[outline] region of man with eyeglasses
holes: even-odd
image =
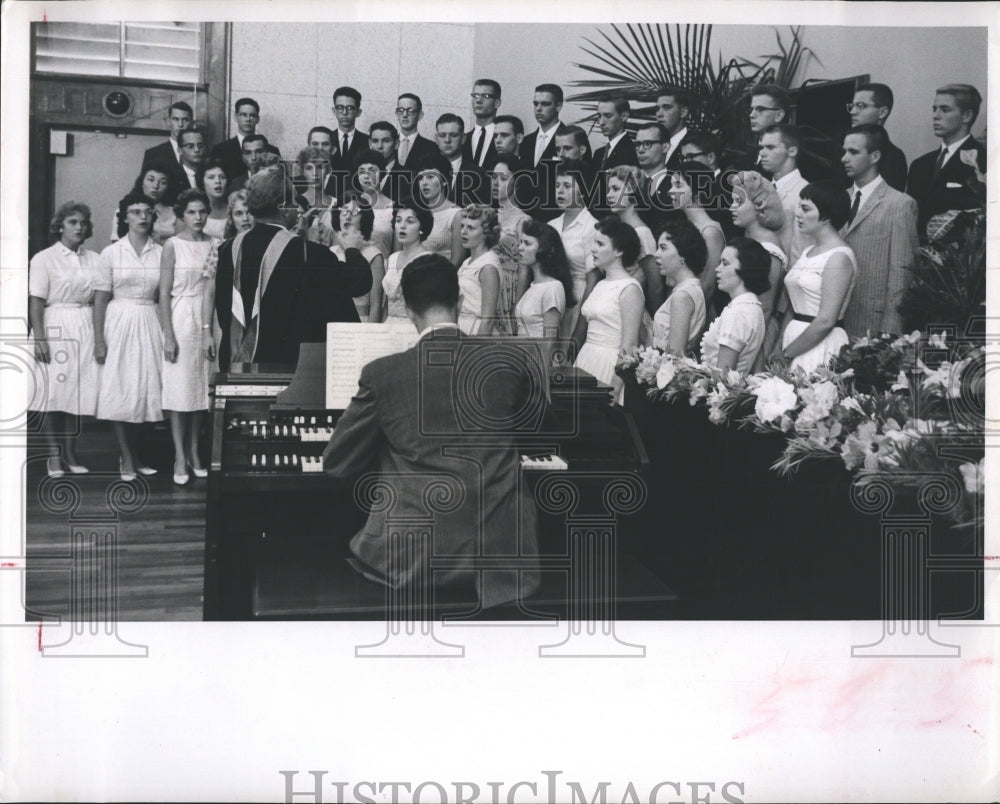
[[[246,174],[247,170],[242,157],[243,142],[246,137],[255,134],[260,114],[259,104],[253,99],[248,97],[244,97],[237,100],[234,105],[234,118],[236,122],[237,130],[236,135],[214,146],[211,152],[212,157],[221,161],[224,167],[229,183],[237,178]]]
[[[723,151],[720,137],[710,132],[690,131],[681,143],[680,150],[682,160],[699,162],[712,170],[717,180],[714,184],[710,208],[706,210],[711,218],[721,224],[727,241],[741,234],[733,222],[730,208],[732,201],[732,188],[728,180],[731,172],[723,174],[718,161]]]
[[[206,150],[205,133],[199,128],[193,127],[180,132],[178,141],[180,146],[181,156],[180,164],[185,176],[188,188],[198,189],[196,175],[205,160]]]
[[[893,109],[894,97],[891,88],[882,83],[869,83],[860,86],[855,90],[853,101],[847,105],[847,110],[851,117],[852,126],[867,125],[876,125],[885,128],[885,122]],[[907,161],[903,151],[891,142],[886,131],[884,140],[886,148],[881,153],[879,164],[879,174],[884,181],[899,192],[905,192],[907,169]]]
[[[181,166],[181,150],[178,138],[181,132],[190,128],[193,123],[193,110],[189,104],[181,101],[171,104],[168,110],[168,122],[170,133],[167,141],[145,150],[141,172],[144,174],[150,165],[161,165],[170,169],[173,187],[179,187],[187,182],[187,176]]]
[[[333,94],[333,109],[338,125],[335,135],[331,157],[332,173],[327,185],[327,194],[338,199],[344,198],[351,166],[356,156],[370,149],[369,136],[355,129],[355,122],[362,115],[361,101],[362,97],[359,91],[349,86],[337,87]]]
[[[743,146],[743,153],[738,153],[729,160],[728,169],[736,171],[756,171],[770,178],[769,174],[759,163],[758,151],[760,138],[766,128],[775,124],[785,122],[788,118],[791,101],[787,91],[775,84],[758,84],[752,91],[749,112],[751,140]]]
[[[640,188],[640,215],[654,233],[668,219],[672,206],[669,193],[671,182],[667,178],[668,173],[665,161],[666,145],[669,141],[669,134],[661,123],[652,123],[641,126],[636,135],[635,144],[637,159],[642,176]]]
[[[412,175],[414,166],[420,164],[424,158],[438,153],[438,148],[435,142],[419,134],[418,130],[419,122],[423,119],[422,102],[418,95],[411,93],[403,93],[398,97],[395,112],[399,126],[400,137],[397,152],[397,156],[400,166],[406,168]]]
[[[688,91],[678,87],[665,87],[659,92],[656,103],[655,112],[656,121],[666,130],[668,138],[665,144],[665,154],[664,161],[669,170],[675,170],[682,161],[680,150],[680,145],[688,131],[686,123],[690,113],[690,108],[693,99]]]
[[[472,109],[475,122],[463,147],[463,155],[488,173],[495,166],[497,154],[493,146],[497,113],[498,108],[501,104],[501,88],[499,83],[491,79],[480,79],[475,82],[471,93]]]

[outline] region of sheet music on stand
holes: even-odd
[[[414,327],[405,328],[385,323],[332,323],[327,324],[326,349],[326,408],[341,410],[346,408],[357,390],[359,377],[363,366],[374,359],[406,350],[417,342],[419,334]]]

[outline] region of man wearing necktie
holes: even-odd
[[[498,82],[491,79],[480,79],[475,82],[471,95],[473,112],[475,123],[463,147],[463,156],[474,163],[488,173],[496,164],[497,154],[493,145],[497,110],[501,103],[501,88]]]
[[[912,265],[917,247],[917,204],[913,199],[890,186],[880,175],[882,155],[888,148],[888,139],[883,128],[872,123],[853,127],[844,138],[842,163],[848,176],[854,183],[848,191],[852,203],[850,216],[840,234],[855,253],[857,265],[854,290],[844,318],[844,328],[851,337],[861,337],[869,333],[888,332],[900,334],[903,328],[897,308],[909,279],[908,267]]]
[[[181,159],[182,155],[179,142],[179,136],[181,132],[190,128],[193,123],[193,112],[191,106],[185,102],[181,101],[172,104],[168,110],[168,121],[170,132],[169,138],[164,142],[145,150],[141,172],[143,175],[150,166],[159,166],[168,170],[173,179],[174,193],[188,184],[187,176],[182,167]],[[174,199],[166,199],[169,203]]]
[[[361,116],[361,93],[352,87],[344,86],[336,89],[333,94],[333,108],[338,124],[335,134],[334,150],[331,156],[332,174],[326,190],[327,194],[338,199],[344,199],[352,163],[357,155],[366,151],[370,148],[368,136],[355,128],[356,119]]]
[[[927,236],[927,223],[931,217],[948,211],[983,208],[984,203],[977,190],[980,184],[979,175],[986,174],[986,148],[969,133],[978,115],[983,99],[974,86],[963,84],[949,84],[938,89],[934,100],[932,121],[934,134],[941,140],[941,147],[914,160],[910,168],[907,181],[907,193],[915,199],[919,208],[918,231],[921,238]]]
[[[436,139],[441,155],[448,159],[452,166],[452,179],[447,199],[463,207],[471,203],[490,203],[490,184],[485,173],[472,160],[463,154],[462,147],[465,140],[464,123],[460,117],[451,113],[445,113],[436,120]]]

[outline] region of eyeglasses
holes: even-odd
[[[867,108],[877,106],[873,103],[861,102],[846,103],[846,109],[849,113],[855,110],[862,111]]]
[[[635,147],[639,150],[643,150],[651,148],[655,145],[663,143],[659,140],[654,141],[642,140],[637,140],[635,143]]]
[[[696,152],[689,151],[687,152],[682,152],[682,157],[686,159],[692,159],[696,157],[704,156],[706,154],[700,151]]]
[[[345,113],[353,113],[357,111],[358,107],[353,105],[335,105],[333,108],[336,112],[344,114]]]
[[[495,94],[489,93],[474,93],[470,93],[470,97],[475,100],[479,100],[484,99],[488,100],[496,97]]]
[[[767,111],[776,111],[780,110],[774,107],[753,106],[750,110],[750,114],[760,114]]]
[[[411,116],[419,114],[420,110],[416,109],[412,109],[401,107],[396,107],[395,112],[397,116]]]

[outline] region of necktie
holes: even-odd
[[[849,226],[854,220],[859,210],[861,199],[861,192],[859,189],[855,194],[852,206],[847,221]]]
[[[601,169],[602,172],[606,170],[609,157],[611,149],[610,141],[605,148],[604,153],[602,158]]]
[[[477,165],[482,165],[481,158],[483,151],[483,146],[485,138],[485,129],[481,127],[476,127],[475,132],[478,138],[473,158]]]
[[[343,138],[342,156],[345,160],[347,158],[349,146],[348,138],[348,134],[344,133]]]
[[[537,166],[545,149],[547,141],[547,134],[542,132],[539,128],[538,136],[536,142],[536,146],[534,158],[534,165]]]
[[[398,157],[400,166],[405,166],[407,159],[410,146],[409,138],[404,138],[400,144]]]
[[[948,151],[947,147],[943,147],[940,152],[936,161],[932,179],[936,178],[941,169],[943,165]]]

